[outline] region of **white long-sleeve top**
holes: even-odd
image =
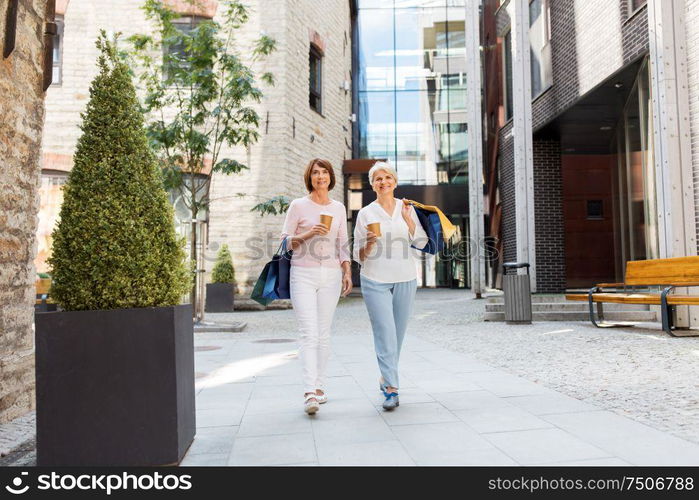
[[[403,203],[401,199],[395,199],[395,206],[393,214],[388,214],[376,200],[360,210],[358,214],[354,231],[353,259],[359,263],[361,267],[360,274],[371,280],[384,283],[393,283],[409,281],[417,278],[416,263],[420,258],[420,251],[410,246],[413,245],[422,249],[428,242],[428,237],[421,225],[413,207],[411,207],[411,216],[415,224],[415,230],[412,237],[409,233],[408,226],[401,214]],[[364,261],[360,260],[359,252],[366,244],[367,224],[379,222],[381,226],[381,236],[377,238],[377,243],[365,257]]]

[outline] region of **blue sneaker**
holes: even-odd
[[[382,406],[385,410],[390,411],[394,410],[395,408],[399,406],[399,396],[397,392],[388,393],[384,391],[385,400]]]

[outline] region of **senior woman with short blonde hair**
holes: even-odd
[[[353,259],[360,264],[361,289],[371,322],[377,359],[381,375],[380,386],[385,398],[383,409],[392,410],[399,406],[398,389],[398,363],[402,344],[412,309],[417,286],[416,261],[419,251],[411,247],[423,248],[428,243],[428,238],[418,219],[413,207],[394,197],[394,193],[398,180],[397,172],[387,162],[376,162],[369,172],[370,183],[377,196],[376,200],[359,211],[354,231]],[[379,223],[380,234],[370,230],[368,225]]]

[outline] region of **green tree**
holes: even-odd
[[[158,156],[167,188],[179,192],[194,220],[209,203],[210,177],[199,176],[210,164],[212,173],[235,174],[249,168],[235,159],[221,157],[223,146],[248,148],[259,139],[258,129],[260,118],[252,105],[261,100],[263,94],[256,82],[253,70],[236,51],[233,41],[249,18],[248,9],[238,0],[221,1],[221,23],[205,19],[190,31],[180,30],[175,24],[178,14],[166,7],[161,0],[146,0],[143,6],[146,17],[155,24],[154,34],[138,34],[131,37],[132,52],[145,93],[143,108],[149,117],[148,134],[152,145]],[[253,64],[274,52],[276,41],[263,34],[254,43],[250,53]],[[190,258],[197,262],[196,231],[191,231]],[[274,84],[273,75],[268,72],[260,75],[260,80],[270,85]],[[192,288],[192,301],[196,304],[196,287]]]
[[[217,255],[217,259],[212,272],[212,283],[235,283],[235,273],[231,255],[227,244],[223,244]]]
[[[155,157],[150,149],[139,104],[128,67],[117,55],[116,40],[110,42],[103,30],[96,43],[100,51],[97,63],[99,71],[90,88],[90,99],[82,116],[82,134],[78,141],[72,170],[65,188],[59,223],[53,233],[53,251],[48,262],[52,269],[51,296],[66,310],[92,310],[176,305],[191,286],[191,277],[188,269],[182,240],[178,241],[174,226],[173,208],[170,204]]]

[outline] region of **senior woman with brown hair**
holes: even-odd
[[[416,254],[417,250],[411,247],[423,248],[428,243],[428,237],[421,225],[413,207],[394,197],[394,192],[398,180],[396,171],[387,162],[376,162],[369,172],[370,183],[378,198],[359,211],[354,231],[353,257],[361,266],[361,289],[372,326],[376,355],[381,374],[380,386],[385,396],[383,409],[392,410],[399,406],[398,389],[398,363],[402,344],[411,312],[417,287]]]
[[[326,367],[330,352],[330,336],[333,317],[340,295],[346,296],[352,288],[345,205],[330,199],[329,192],[335,186],[335,176],[332,165],[326,160],[315,158],[308,163],[304,175],[304,180],[308,195],[294,200],[290,203],[281,236],[287,240],[287,248],[293,250],[290,275],[290,296],[300,332],[300,346],[299,353],[303,366],[304,408],[309,415],[315,414],[321,404],[327,401],[324,389]]]

